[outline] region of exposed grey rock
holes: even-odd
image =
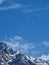
[[[15,52],[15,51],[12,50],[14,49],[8,48],[8,47],[5,43],[1,42],[0,45],[0,65],[49,65],[48,62],[41,60],[43,59],[40,59],[36,58],[34,60],[32,56],[32,58],[23,54]]]

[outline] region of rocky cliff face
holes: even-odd
[[[0,45],[0,65],[49,65],[47,61],[43,61],[42,59],[30,57],[20,53],[16,51],[13,51],[13,49],[8,47],[6,44],[6,43],[1,42]]]

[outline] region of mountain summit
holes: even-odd
[[[34,58],[21,53],[17,52],[18,51],[13,51],[13,49],[8,47],[6,43],[0,42],[0,65],[49,65],[49,63],[48,62],[38,58]]]

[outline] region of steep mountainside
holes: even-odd
[[[29,57],[29,56],[23,54],[16,51],[12,51],[14,50],[10,48],[6,45],[6,43],[1,42],[0,45],[0,65],[49,65],[48,62],[38,58]]]

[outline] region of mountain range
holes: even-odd
[[[24,54],[17,52],[19,51],[14,51],[13,49],[8,47],[6,43],[2,42],[0,42],[0,65],[49,65],[49,61],[46,61],[38,57],[39,58],[35,58],[31,56],[28,56]]]

